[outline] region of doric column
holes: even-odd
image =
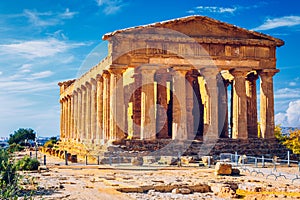
[[[134,89],[135,89],[133,93],[133,133],[133,138],[136,139],[140,139],[140,134],[141,132],[140,128],[141,124],[141,92],[142,80],[142,76],[138,68],[134,68],[135,72],[133,76],[134,80]]]
[[[155,79],[157,83],[157,113],[156,117],[157,121],[157,125],[156,130],[158,139],[159,138],[168,138],[168,124],[167,111],[168,107],[167,98],[167,77],[168,79],[167,69],[161,68],[163,69],[160,69],[156,72]]]
[[[90,141],[91,139],[91,84],[88,82],[86,82],[86,104],[85,109],[86,107],[85,120],[85,131],[86,139]]]
[[[77,101],[77,117],[76,121],[77,125],[77,132],[76,137],[77,141],[81,141],[82,125],[81,120],[82,122],[82,92],[80,88],[78,88],[77,91],[78,96]]]
[[[72,137],[72,96],[68,96],[68,139],[71,139]]]
[[[86,139],[86,98],[87,94],[86,90],[87,90],[85,86],[82,85],[81,88],[82,95],[81,96],[81,122],[80,139],[81,141],[85,141]]]
[[[210,68],[206,67],[201,70],[201,74],[203,74],[206,83],[207,89],[208,95],[207,93],[208,103],[208,111],[207,111],[209,123],[208,131],[204,137],[207,140],[214,139],[212,140],[219,138],[219,114],[218,87],[217,76],[220,72],[218,70],[214,68]]]
[[[248,137],[251,138],[256,138],[258,137],[258,133],[257,116],[257,99],[256,82],[257,78],[258,80],[258,75],[253,72],[249,74],[248,74],[246,78],[246,85],[247,105],[247,123]]]
[[[104,131],[103,130],[103,120],[104,122],[103,115],[103,96],[104,92],[103,85],[103,78],[101,75],[97,75],[96,82],[97,80],[97,115],[96,132],[96,140],[100,145],[100,139],[101,141],[104,137],[103,136]]]
[[[156,137],[156,126],[155,109],[156,105],[155,101],[154,84],[154,75],[157,69],[157,66],[143,65],[145,66],[140,67],[140,69],[142,77],[142,86],[141,91],[142,89],[141,98],[141,134],[140,138],[143,139],[155,139]]]
[[[186,84],[186,103],[187,125],[187,129],[188,139],[193,140],[196,136],[197,130],[195,130],[194,119],[193,109],[200,111],[199,110],[199,106],[196,106],[194,109],[194,95],[195,97],[194,89],[195,81],[199,82],[198,81],[198,75],[194,73],[192,69],[188,71],[186,75],[186,79],[188,84]],[[198,114],[196,110],[196,112],[199,117],[200,112]]]
[[[60,135],[61,139],[64,139],[65,135],[64,137],[64,103],[62,98],[60,101]]]
[[[71,107],[70,105],[71,109],[71,121],[70,132],[71,133],[70,137],[72,141],[74,138],[74,96],[72,93],[71,98],[71,102],[70,100]]]
[[[103,138],[105,143],[110,137],[110,126],[109,122],[110,118],[110,73],[106,70],[104,70],[103,73],[103,125],[104,135],[103,133],[104,138]]]
[[[92,142],[94,142],[96,138],[97,122],[97,81],[95,79],[91,79],[91,136]]]
[[[275,128],[274,121],[274,103],[273,82],[273,76],[280,70],[276,69],[266,69],[258,72],[261,80],[260,83],[260,120],[261,136],[266,139],[273,138],[275,137],[274,132],[274,126]]]
[[[232,134],[232,138],[239,139],[247,139],[248,137],[247,124],[247,102],[246,93],[245,82],[245,78],[247,74],[250,70],[248,69],[234,69],[236,70],[231,70],[230,73],[234,76],[233,85],[233,121]]]
[[[124,68],[120,68],[112,66],[109,70],[110,74],[110,92],[111,90],[110,99],[110,140],[114,141],[116,140],[120,140],[124,139],[125,135],[124,131],[125,129],[125,115],[124,94],[124,89],[122,76],[126,69]]]
[[[174,70],[173,75],[173,113],[172,134],[172,139],[175,139],[184,140],[188,139],[187,128],[187,123],[186,102],[186,86],[187,82],[185,78],[185,76],[189,68],[181,67],[173,67]]]
[[[78,129],[77,121],[78,115],[78,94],[76,90],[73,93],[73,119],[74,117],[73,121],[74,125],[73,123],[73,140],[76,140],[77,139]]]
[[[69,126],[69,120],[68,116],[69,118],[68,107],[68,97],[65,97],[65,112],[64,110],[65,114],[65,138],[68,139],[69,137],[69,128],[68,130]]]

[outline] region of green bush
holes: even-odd
[[[37,159],[33,159],[28,156],[26,156],[24,157],[16,163],[16,169],[19,170],[37,170],[40,164],[38,160]]]
[[[16,199],[20,188],[18,184],[19,180],[19,176],[16,171],[16,167],[13,162],[8,151],[4,150],[0,150],[0,178],[1,176],[0,185],[0,199]]]
[[[19,145],[21,144],[18,144],[14,143],[10,145],[8,149],[9,152],[12,153],[24,150],[25,148],[26,147]]]
[[[51,137],[50,140],[47,141],[44,145],[45,148],[53,148],[57,142],[57,138],[55,137]]]

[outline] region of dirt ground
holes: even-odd
[[[24,172],[25,177],[29,177],[30,184],[26,185],[29,191],[33,189],[36,191],[32,198],[37,199],[62,199],[69,200],[73,199],[86,200],[91,200],[95,199],[102,200],[112,199],[120,200],[124,199],[128,200],[133,199],[173,199],[230,199],[234,198],[247,199],[300,199],[300,179],[292,183],[291,180],[280,177],[275,181],[275,177],[269,177],[268,179],[260,174],[251,174],[247,171],[241,170],[241,175],[237,176],[216,176],[213,168],[201,167],[167,167],[163,168],[131,167],[93,166],[77,165],[65,166],[63,160],[47,156],[48,161],[52,165],[48,165],[46,170],[42,170],[39,172]]]

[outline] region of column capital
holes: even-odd
[[[264,77],[268,76],[266,77],[272,77],[273,76],[281,70],[277,69],[262,69],[264,70],[259,70],[256,72],[260,75],[259,76]]]
[[[115,68],[114,66],[113,68],[109,68],[108,71],[112,74],[118,75],[122,75],[126,70],[128,68],[121,68],[117,67]]]
[[[95,85],[97,82],[97,80],[93,78],[91,78],[90,81],[92,85]]]
[[[215,79],[215,76],[220,72],[217,68],[213,67],[215,68],[210,67],[207,67],[200,69],[200,73],[203,75],[204,75],[205,78],[214,77]]]
[[[154,74],[159,68],[159,66],[157,65],[150,65],[146,64],[148,65],[143,65],[139,67],[138,66],[138,71],[141,73]]]
[[[97,81],[101,81],[102,83],[103,79],[103,76],[102,76],[99,74],[97,74],[96,79]]]
[[[84,91],[86,90],[86,86],[82,85],[81,86],[81,90],[85,90]]]
[[[103,78],[107,78],[110,77],[110,72],[107,70],[103,70],[102,78],[103,76]]]
[[[173,69],[173,74],[179,73],[181,75],[185,77],[185,76],[190,69],[191,71],[191,67],[181,66],[176,66],[172,67]]]
[[[249,68],[237,68],[235,69],[229,70],[230,74],[234,76],[234,78],[239,77],[244,77],[252,70]]]
[[[89,89],[91,88],[91,83],[87,81],[85,83],[86,88]]]

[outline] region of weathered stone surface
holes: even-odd
[[[232,166],[231,164],[218,162],[215,167],[215,171],[216,175],[231,175],[232,173]]]
[[[212,156],[204,156],[200,158],[203,160],[202,161],[205,166],[209,165],[207,164],[214,165],[215,163],[215,162]]]
[[[131,164],[134,166],[142,166],[143,164],[143,158],[142,157],[138,157],[136,158],[132,158],[132,160]]]

